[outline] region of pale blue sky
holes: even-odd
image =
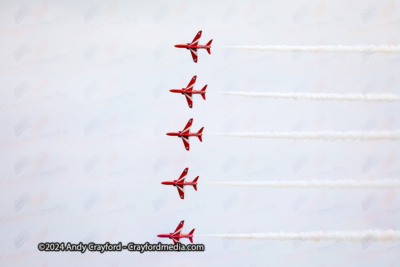
[[[312,190],[218,187],[205,184],[214,181],[292,180],[311,179],[367,179],[400,178],[399,142],[341,142],[234,139],[210,135],[221,132],[233,132],[349,130],[400,130],[398,103],[354,103],[253,99],[223,96],[215,93],[223,91],[244,91],[364,93],[399,93],[399,55],[277,53],[234,50],[222,48],[227,45],[320,45],[399,44],[399,1],[244,1],[204,1],[191,3],[184,1],[77,1],[73,4],[62,1],[2,1],[0,12],[0,32],[2,39],[0,54],[0,75],[2,83],[0,122],[1,126],[0,242],[2,266],[84,265],[113,266],[205,266],[390,266],[399,263],[398,243],[277,242],[209,239],[201,236],[207,234],[334,230],[398,229],[400,221],[400,198],[397,190]],[[184,233],[196,228],[194,242],[206,244],[205,253],[113,253],[99,254],[39,253],[36,248],[39,241],[107,242],[171,242],[157,238],[157,234],[173,231],[181,220],[185,220]],[[212,55],[199,51],[199,64],[194,64],[188,51],[172,47],[177,43],[190,42],[199,30],[203,31],[201,44],[213,39]],[[206,102],[196,95],[193,109],[189,109],[183,96],[170,93],[168,89],[185,87],[193,75],[197,75],[196,90],[208,83]],[[191,151],[185,151],[181,139],[165,136],[166,132],[182,130],[189,118],[194,118],[193,131],[205,126],[203,141],[191,140]],[[161,181],[177,179],[185,167],[189,167],[188,180],[200,175],[198,191],[188,188],[183,202],[174,188],[161,185]]]

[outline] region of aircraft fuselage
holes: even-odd
[[[198,183],[188,182],[178,182],[175,180],[173,181],[166,181],[162,182],[162,184],[167,185],[181,186],[190,185],[194,185]]]
[[[174,46],[178,48],[195,49],[210,49],[211,47],[212,46],[204,45],[190,45],[190,43],[186,43],[188,44],[178,44]]]
[[[184,93],[197,94],[203,94],[207,93],[205,91],[197,90],[184,90],[187,88],[183,88],[181,89],[171,89],[170,92],[177,93],[186,94]]]
[[[173,233],[168,233],[170,234],[161,234],[157,235],[157,237],[166,238],[172,239],[173,238],[180,238],[178,239],[185,238],[191,238],[194,236],[189,234],[173,235]]]
[[[197,136],[196,137],[203,135],[200,133],[191,133],[183,134],[180,132],[171,132],[167,133],[168,136],[172,136],[185,137]]]

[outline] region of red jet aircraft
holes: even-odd
[[[197,181],[199,177],[198,175],[192,182],[185,182],[185,179],[188,172],[188,168],[185,168],[178,180],[170,181],[166,181],[162,182],[162,184],[167,185],[172,185],[176,187],[180,196],[181,199],[184,199],[184,186],[189,185],[193,186],[196,191],[197,191]]]
[[[198,60],[197,49],[206,49],[209,54],[211,54],[211,47],[212,39],[205,45],[199,45],[198,43],[200,39],[202,32],[203,31],[199,31],[191,43],[183,44],[179,44],[175,45],[175,47],[180,48],[185,48],[189,50],[190,50],[194,62],[197,63]]]
[[[198,76],[193,76],[193,77],[186,88],[178,89],[171,89],[170,92],[176,93],[180,93],[186,96],[186,97],[188,104],[188,105],[191,109],[193,105],[192,94],[201,94],[204,100],[206,100],[205,96],[207,85],[204,86],[202,90],[193,90],[197,77]]]
[[[194,228],[190,233],[186,234],[181,234],[182,229],[184,224],[184,220],[182,220],[176,229],[175,232],[167,234],[160,234],[156,236],[163,238],[168,238],[173,240],[174,244],[176,244],[182,238],[188,238],[192,244],[193,242],[193,233],[195,230]]]
[[[202,132],[204,128],[203,126],[197,133],[190,133],[190,129],[192,124],[193,119],[190,119],[185,127],[183,131],[175,132],[170,132],[166,134],[169,136],[177,136],[181,138],[182,138],[184,145],[186,150],[189,151],[190,147],[189,142],[189,137],[193,136],[197,136],[199,139],[201,143],[202,141]]]

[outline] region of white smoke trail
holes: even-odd
[[[218,133],[213,135],[230,137],[253,138],[276,139],[305,140],[323,140],[327,141],[346,140],[376,141],[385,140],[400,140],[400,131],[361,131],[339,132],[326,131],[322,132],[277,132],[255,133]]]
[[[257,187],[282,188],[327,188],[331,189],[338,188],[372,188],[379,189],[396,188],[400,188],[400,180],[393,179],[391,180],[378,180],[374,181],[364,180],[356,181],[358,180],[336,180],[332,181],[326,180],[321,181],[317,180],[303,181],[264,181],[242,182],[209,182],[209,184],[216,185],[234,186]]]
[[[316,53],[320,52],[325,53],[400,53],[400,45],[353,45],[355,46],[347,45],[326,45],[304,46],[295,46],[269,45],[266,46],[221,46],[224,48],[233,48],[247,50],[271,51],[278,52],[305,52]]]
[[[248,239],[265,240],[288,241],[298,240],[311,241],[351,241],[358,242],[367,240],[376,241],[383,241],[381,242],[391,241],[393,242],[400,241],[400,231],[392,230],[367,230],[365,231],[329,231],[325,232],[321,231],[309,232],[290,232],[264,233],[242,234],[223,234],[203,235],[206,237],[220,238],[227,239]]]
[[[323,93],[316,94],[310,93],[291,93],[269,92],[262,93],[252,92],[223,92],[220,94],[227,95],[237,96],[254,97],[260,98],[281,99],[287,99],[302,100],[302,99],[309,100],[326,100],[330,101],[334,100],[339,101],[357,101],[380,102],[396,102],[400,101],[400,95],[392,94],[345,94]]]

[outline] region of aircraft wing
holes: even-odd
[[[190,81],[188,85],[184,90],[186,91],[187,90],[192,90],[196,81],[197,77],[196,74]]]
[[[184,182],[185,180],[185,178],[188,172],[188,168],[185,168],[182,173],[178,180],[176,181],[179,182]]]
[[[192,125],[193,119],[191,118],[188,122],[187,124],[181,133],[183,134],[188,133],[189,133]]]
[[[189,108],[192,108],[193,104],[192,95],[192,93],[184,93],[185,96],[188,104]]]
[[[190,51],[194,62],[197,63],[198,58],[197,53],[197,48],[189,48]]]
[[[182,137],[183,142],[186,150],[189,151],[190,148],[189,139],[188,137]]]
[[[179,242],[179,237],[182,230],[184,224],[184,220],[182,220],[179,224],[176,229],[172,235],[173,236],[178,235],[178,240]]]
[[[198,45],[198,43],[200,39],[202,32],[203,31],[199,31],[196,36],[195,36],[193,40],[190,44],[191,45]]]
[[[180,237],[171,237],[174,243],[174,245],[178,242],[179,242]]]
[[[177,186],[178,192],[179,194],[181,199],[184,199],[184,186],[177,185],[176,188]]]

